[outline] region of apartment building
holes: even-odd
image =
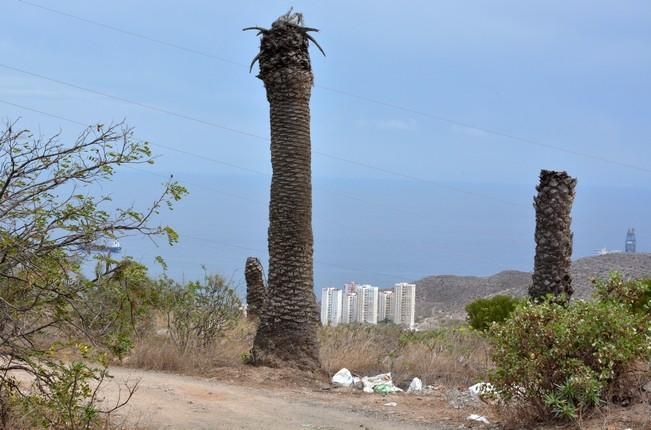
[[[342,315],[342,292],[340,289],[332,288],[325,288],[322,290],[321,307],[321,322],[324,326],[328,325],[335,326],[341,323]]]
[[[403,283],[394,284],[392,312],[393,310],[393,322],[401,325],[410,329],[415,329],[415,284]]]
[[[350,293],[348,294],[344,294],[342,300],[342,312],[341,323],[346,324],[357,322],[358,300],[357,293]]]
[[[393,319],[392,304],[393,291],[380,291],[378,294],[378,322],[381,322]]]
[[[360,285],[356,287],[357,301],[357,309],[356,322],[360,323],[377,324],[378,320],[378,288],[370,285]]]

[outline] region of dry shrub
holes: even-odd
[[[333,327],[322,327],[319,333],[320,347],[320,356],[322,367],[328,374],[332,375],[342,368],[348,368],[351,372],[362,375],[368,375],[386,372],[390,365],[391,359],[399,347],[401,329],[397,326],[391,325],[362,325],[352,324]]]
[[[393,363],[393,371],[397,381],[406,381],[416,376],[422,379],[425,384],[434,384],[438,382],[449,384],[466,386],[475,383],[484,376],[491,365],[489,348],[488,344],[482,336],[476,332],[465,327],[449,328],[423,332],[407,333],[402,335],[402,346],[399,353]]]
[[[243,359],[251,348],[254,331],[253,323],[241,318],[233,327],[228,330],[213,344],[203,348],[200,343],[192,343],[183,351],[165,334],[152,335],[141,339],[137,342],[134,349],[125,362],[127,366],[151,370],[166,371],[190,374],[202,374],[215,367],[235,367],[243,365]]]
[[[321,364],[324,371],[331,375],[344,367],[359,375],[373,375],[392,371],[395,382],[406,384],[417,375],[427,384],[442,383],[464,385],[476,382],[490,365],[488,347],[482,336],[466,327],[452,327],[433,331],[411,332],[392,324],[365,325],[353,324],[334,327],[322,327],[319,332]],[[241,367],[251,348],[256,326],[243,318],[207,349],[193,344],[182,354],[169,337],[163,333],[149,336],[137,342],[133,351],[126,361],[129,366],[146,369],[191,374],[209,374],[212,369],[228,367]]]
[[[405,384],[417,375],[428,384],[441,382],[464,385],[478,380],[490,365],[488,345],[480,335],[464,327],[422,332],[410,332],[393,325],[343,325],[335,327],[323,327],[320,332],[321,356],[322,368],[331,375],[344,367],[359,375],[370,375],[392,371],[395,382]]]
[[[151,370],[178,372],[185,370],[185,354],[180,353],[176,347],[167,337],[161,336],[150,336],[137,342],[133,350],[124,362],[127,366]]]

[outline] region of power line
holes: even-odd
[[[651,173],[651,169],[636,165],[606,158],[601,156],[574,150],[550,144],[533,139],[502,131],[479,126],[440,115],[434,114],[357,94],[327,86],[315,84],[315,87],[341,95],[373,104],[415,114],[423,117],[480,132],[527,144],[557,151],[606,163],[644,172]],[[18,2],[62,16],[80,21],[119,33],[144,40],[174,49],[220,61],[232,65],[248,67],[248,65],[222,57],[207,52],[171,42],[155,38],[142,34],[103,23],[25,0],[17,0]]]
[[[321,266],[326,266],[342,270],[348,272],[355,272],[386,276],[390,276],[399,279],[405,279],[405,273],[416,274],[416,272],[404,272],[400,274],[394,273],[370,271],[361,269],[355,269],[315,259],[313,264]],[[241,245],[223,242],[192,235],[184,234],[183,237],[184,237],[200,241],[210,244],[222,247],[226,247],[244,250],[253,252],[259,255],[265,254],[268,252],[259,248],[255,248]],[[418,276],[423,276],[419,272]]]
[[[431,180],[401,172],[398,172],[358,161],[346,159],[335,155],[323,153],[319,153],[321,156],[335,160],[348,163],[357,166],[381,172],[390,175],[413,181],[428,183],[434,183],[442,187],[458,193],[465,194],[471,196],[490,199],[506,205],[518,206],[519,207],[524,205],[518,202],[509,201],[463,189],[449,185],[441,185]]]
[[[0,103],[35,112],[47,116],[85,127],[89,126],[88,124],[44,111],[31,108],[4,100],[0,100]],[[198,240],[212,244],[245,250],[263,254],[267,252],[258,248],[247,247],[242,245],[226,243],[213,240],[202,237],[184,234],[183,236],[191,239]],[[335,264],[314,260],[315,264],[332,267],[349,272],[356,272],[367,273],[385,276],[391,276],[397,279],[404,279],[403,276],[391,273],[381,272],[370,272],[365,270],[348,268]],[[202,184],[196,184],[217,192],[250,201],[253,201],[253,199],[240,195],[215,189]],[[160,174],[131,166],[124,166],[131,169],[152,175],[167,178],[166,175]]]
[[[256,173],[268,179],[271,175],[261,171],[226,162],[197,153],[178,149],[173,147],[155,142],[150,142],[151,145],[163,148],[206,161],[234,168],[245,171]],[[12,106],[21,109],[33,112],[81,126],[88,127],[89,125],[85,123],[38,109],[0,99],[0,103]],[[341,196],[368,205],[373,205],[402,215],[406,212],[402,209],[399,210],[391,206],[385,207],[378,205],[374,202],[347,193],[323,190],[335,196]],[[192,181],[191,182],[184,179],[182,183],[196,186],[251,202],[256,202],[258,201],[250,197],[221,190],[205,185],[205,184]],[[152,175],[167,178],[166,175],[153,172],[131,166],[125,166],[131,169],[137,170]],[[413,211],[416,216],[421,214]]]
[[[190,185],[199,187],[221,194],[234,198],[246,201],[255,203],[259,203],[258,201],[250,197],[243,195],[222,190],[205,184],[192,181],[188,181],[187,179],[182,179],[182,185]],[[150,171],[132,166],[125,165],[124,167],[154,176],[170,179],[167,175]]]
[[[154,142],[150,142],[150,144],[156,146],[172,151],[196,158],[229,167],[235,169],[267,177],[271,174],[262,171],[250,168],[227,162],[204,155],[162,144]],[[14,103],[4,100],[0,100],[0,102],[9,105],[22,109],[71,123],[85,127],[90,126],[88,124],[45,111],[19,104]]]
[[[89,125],[82,122],[41,110],[10,102],[0,99],[0,103],[6,104],[11,106],[30,111],[85,127]],[[252,202],[258,202],[247,196],[223,191],[202,183],[183,181],[183,183],[191,184],[216,192]],[[376,272],[369,272],[359,269],[353,269],[330,263],[319,261],[319,265],[329,266],[350,272],[362,272],[393,276],[399,277],[394,274]],[[212,241],[214,244],[221,244],[225,246],[258,252],[267,252],[256,248],[245,247],[241,245],[225,244],[222,242]],[[125,166],[125,167],[155,176],[164,178],[168,178],[168,176],[132,166]],[[369,202],[356,196],[343,193],[331,192],[334,195],[342,195],[348,198],[360,201],[362,203],[369,204]],[[460,252],[446,249],[446,252],[467,257],[470,255]],[[211,240],[189,235],[182,236],[210,242]],[[392,207],[382,209],[389,209],[401,214],[406,213],[401,209],[397,210]],[[184,151],[188,154],[206,159],[202,155],[190,152]],[[207,159],[210,161],[220,162],[220,160]],[[162,146],[159,144],[151,143],[153,145]]]
[[[14,103],[0,99],[0,103],[12,106],[21,109],[37,113],[43,115],[85,127],[89,127],[89,125],[80,121],[75,120],[55,114],[23,105]],[[249,171],[258,172],[254,170],[246,168],[219,160],[207,157],[187,151],[177,150],[175,148],[157,143],[149,143],[152,145],[157,146],[182,153],[191,156],[206,160],[231,167]],[[210,190],[233,197],[249,201],[255,201],[254,199],[241,195],[221,190],[201,184],[195,183],[195,185],[210,189]],[[168,178],[168,176],[132,166],[124,166],[144,173],[161,177]],[[193,184],[185,180],[184,179],[184,183]],[[261,174],[266,175],[265,173],[261,172]]]
[[[196,55],[203,56],[233,65],[242,66],[247,66],[242,63],[237,62],[226,58],[217,56],[213,54],[174,43],[150,37],[143,34],[127,30],[103,23],[68,13],[62,11],[24,0],[17,0],[18,2],[56,14],[77,20],[123,34],[151,42],[170,48],[176,49]]]
[[[233,128],[209,121],[204,120],[184,114],[150,105],[118,96],[78,85],[68,82],[29,71],[4,64],[0,64],[0,67],[34,77],[93,94],[136,106],[182,119],[198,123],[204,125],[257,139],[268,141],[269,139],[263,136]]]
[[[640,166],[606,158],[604,157],[570,149],[546,143],[540,141],[493,129],[486,128],[474,125],[464,122],[406,107],[355,94],[341,90],[320,85],[319,87],[328,91],[382,106],[400,110],[460,127],[520,142],[540,147],[554,150],[581,157],[593,159],[604,163],[611,164],[644,172],[651,173],[651,169]]]
[[[207,126],[227,131],[268,142],[269,138],[250,132],[237,129],[201,119],[173,111],[164,109],[92,89],[58,79],[32,72],[19,68],[0,63],[0,67],[61,85],[98,95],[143,108]],[[381,172],[385,174],[421,182],[430,183],[440,188],[444,188],[459,193],[495,201],[504,204],[514,206],[528,206],[520,203],[496,198],[495,197],[462,189],[432,180],[376,166],[359,161],[350,159],[316,150],[312,152],[317,155],[353,165]]]

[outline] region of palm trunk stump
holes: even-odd
[[[535,233],[536,249],[532,284],[529,289],[529,294],[536,302],[550,294],[566,303],[570,298],[573,292],[570,275],[573,235],[571,231],[571,211],[575,193],[576,179],[571,177],[565,172],[542,170],[540,174],[540,181],[537,187],[538,193],[534,200],[534,205],[536,212],[536,228]]]
[[[270,29],[256,28],[262,36],[260,51],[254,62],[259,59],[260,71],[258,76],[264,83],[270,108],[272,177],[270,198],[268,239],[269,261],[268,290],[251,354],[252,364],[276,367],[294,367],[311,370],[320,368],[317,334],[319,315],[313,290],[313,257],[310,118],[309,104],[313,80],[308,49],[309,40],[313,40],[306,32],[316,30],[302,27],[302,15],[289,12],[275,21]]]
[[[247,288],[247,294],[246,298],[247,304],[247,315],[249,319],[258,320],[262,311],[265,299],[266,293],[263,268],[259,260],[253,256],[246,259],[245,272],[245,277]]]

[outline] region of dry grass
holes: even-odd
[[[430,338],[426,335],[421,339],[410,340],[405,342],[403,347],[393,363],[393,370],[398,380],[417,376],[421,378],[425,384],[443,383],[447,385],[467,386],[475,383],[484,378],[487,371],[491,365],[489,347],[485,339],[475,332],[462,328],[455,329],[451,328],[436,332],[431,332]]]
[[[125,361],[124,365],[150,370],[165,371],[196,375],[203,374],[216,367],[238,367],[243,365],[243,359],[250,349],[255,331],[253,324],[246,320],[242,319],[232,328],[225,332],[222,338],[214,345],[209,348],[202,348],[191,344],[186,351],[181,352],[168,336],[161,334],[147,336],[137,342],[133,351]]]
[[[320,349],[320,356],[323,369],[331,375],[344,367],[348,368],[351,372],[362,375],[376,374],[386,372],[391,363],[391,359],[398,350],[401,330],[397,327],[388,325],[373,326],[369,325],[341,325],[337,327],[324,327],[319,331]]]
[[[337,327],[324,327],[319,331],[321,367],[330,376],[344,367],[359,375],[372,375],[391,371],[397,383],[407,383],[417,375],[427,384],[441,383],[466,386],[479,380],[490,365],[488,345],[481,336],[465,328],[452,327],[434,331],[412,333],[404,330],[397,325],[341,325]],[[243,367],[243,359],[250,351],[255,330],[254,324],[242,319],[233,329],[226,332],[216,345],[207,349],[192,347],[184,353],[180,353],[171,340],[163,334],[146,337],[138,342],[125,364],[132,367],[189,374],[210,374],[214,368]]]
[[[320,333],[321,357],[323,369],[331,375],[344,366],[358,375],[370,375],[387,372],[392,372],[395,382],[406,383],[416,376],[421,378],[425,384],[442,383],[456,385],[466,385],[480,379],[490,365],[488,344],[480,335],[464,328],[449,328],[433,331],[412,333],[404,331],[394,325],[382,326],[347,325],[335,327],[323,327]]]

